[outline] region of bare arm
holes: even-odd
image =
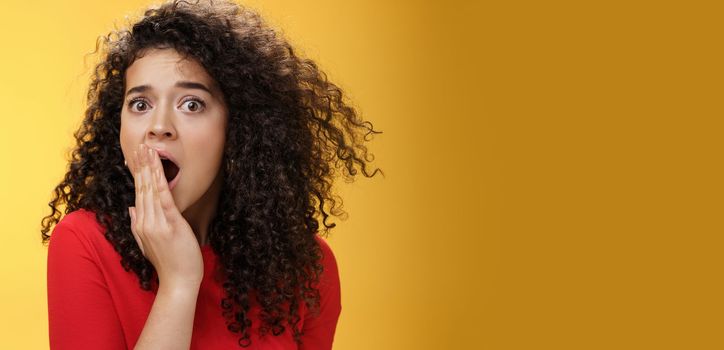
[[[190,345],[197,298],[199,287],[178,287],[168,284],[161,284],[149,315],[139,339],[134,350],[155,349],[189,349]]]
[[[140,350],[157,349],[189,349],[191,341],[197,299],[203,275],[203,260],[198,242],[191,227],[176,206],[166,181],[158,154],[142,144],[139,152],[135,152],[132,162],[136,189],[136,206],[129,208],[132,232],[143,254],[153,265],[158,274],[159,286],[153,305],[135,348]]]

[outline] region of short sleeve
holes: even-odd
[[[126,349],[124,335],[105,280],[91,245],[78,234],[78,228],[73,226],[83,222],[79,220],[70,221],[67,215],[53,230],[48,247],[47,270],[47,292],[50,350],[79,349]]]
[[[321,247],[323,255],[322,260],[323,270],[318,287],[320,292],[320,313],[316,316],[312,314],[308,314],[303,326],[302,344],[300,345],[299,350],[331,350],[336,328],[341,311],[340,279],[336,259],[331,249],[325,240],[317,236],[317,240]]]

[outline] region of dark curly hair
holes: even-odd
[[[297,56],[288,42],[267,25],[254,11],[228,1],[205,1],[193,3],[178,0],[149,8],[131,28],[112,31],[98,39],[95,52],[102,56],[91,77],[83,123],[74,134],[76,141],[65,177],[55,188],[50,202],[51,214],[43,218],[41,233],[44,246],[51,239],[48,233],[64,214],[83,208],[95,212],[97,221],[106,229],[105,236],[120,255],[123,268],[137,274],[142,289],[151,290],[153,281],[158,282],[153,265],[144,257],[131,232],[128,207],[135,204],[134,180],[124,163],[119,136],[126,70],[146,48],[173,48],[183,56],[195,58],[219,84],[230,113],[224,152],[225,174],[218,210],[209,227],[209,240],[227,278],[222,308],[230,331],[242,334],[238,344],[245,347],[251,343],[249,332],[251,321],[247,316],[253,294],[262,308],[262,335],[270,330],[275,336],[283,333],[286,325],[291,326],[295,341],[300,341],[298,308],[302,299],[313,313],[319,309],[319,293],[315,286],[322,272],[321,249],[315,241],[316,234],[327,236],[334,223],[327,223],[330,215],[347,218],[341,207],[341,198],[332,192],[333,180],[340,168],[346,182],[351,182],[359,170],[367,177],[373,177],[380,169],[370,173],[366,165],[374,159],[363,144],[376,132],[371,123],[362,120],[354,108],[344,101],[342,90],[330,81],[312,60]],[[319,232],[320,215],[324,229]]]

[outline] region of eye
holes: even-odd
[[[128,102],[128,104],[129,108],[133,111],[140,112],[142,112],[146,110],[148,106],[147,102],[142,98],[135,98]],[[141,109],[138,109],[134,110],[134,106],[140,108]],[[142,108],[139,107],[144,107]]]
[[[202,100],[196,98],[192,98],[184,101],[183,104],[187,106],[188,110],[192,112],[198,112],[204,109],[206,105],[205,104]]]

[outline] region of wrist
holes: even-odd
[[[200,287],[200,283],[178,282],[167,282],[161,281],[158,290],[157,294],[162,294],[175,297],[194,296],[194,297],[198,294]]]

